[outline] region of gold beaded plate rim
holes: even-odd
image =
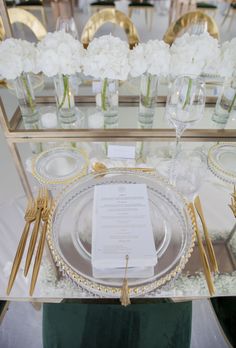
[[[61,147],[56,147],[42,152],[38,155],[33,158],[32,161],[32,174],[41,184],[50,185],[66,185],[71,183],[83,176],[86,175],[89,163],[89,158],[87,152],[82,148],[75,148],[68,146],[59,146]],[[57,151],[64,150],[64,151],[68,150],[73,151],[78,154],[84,159],[85,163],[82,167],[80,171],[79,171],[74,175],[71,176],[66,179],[48,179],[39,174],[36,168],[36,165],[39,160],[47,154]]]
[[[213,173],[218,176],[218,174],[221,175],[225,175],[236,181],[236,175],[229,171],[225,170],[220,166],[218,164],[214,159],[213,156],[213,152],[218,148],[220,148],[224,146],[232,146],[235,150],[236,151],[236,144],[228,143],[223,143],[219,144],[216,144],[212,146],[209,150],[208,155],[208,164]],[[223,179],[227,181],[227,178],[225,178]],[[230,180],[229,178],[228,180]],[[217,173],[218,172],[220,173]]]
[[[122,283],[120,287],[100,284],[99,281],[96,281],[89,279],[73,270],[63,259],[58,252],[53,239],[53,232],[52,230],[55,212],[60,199],[68,189],[78,181],[76,180],[73,182],[66,186],[59,194],[54,202],[49,218],[47,230],[47,240],[54,261],[60,272],[64,275],[68,276],[73,282],[92,293],[105,297],[120,297]],[[147,177],[153,177],[157,180],[159,180],[177,193],[183,201],[183,207],[185,208],[185,212],[191,222],[191,238],[187,249],[175,267],[164,276],[157,280],[138,286],[129,286],[129,295],[132,297],[136,297],[144,295],[164,285],[178,275],[184,268],[192,254],[195,242],[195,236],[196,226],[186,199],[174,186],[169,183],[167,179],[156,173],[140,173],[140,175]],[[137,175],[137,171],[127,170],[124,168],[114,168],[107,170],[103,173],[96,173],[98,175],[102,175],[122,173],[134,174]],[[88,177],[95,173],[91,173],[86,176]]]

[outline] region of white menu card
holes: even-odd
[[[94,276],[101,276],[107,273],[113,269],[115,277],[120,275],[119,269],[124,270],[126,261],[124,257],[129,256],[128,267],[133,270],[133,274],[142,277],[153,275],[153,267],[157,264],[157,259],[150,216],[148,200],[147,189],[145,184],[108,184],[106,185],[96,185],[94,193],[93,220],[92,239],[92,263]]]

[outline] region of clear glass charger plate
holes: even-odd
[[[93,277],[91,261],[92,214],[94,189],[95,185],[108,184],[127,183],[131,184],[142,183],[146,184],[148,192],[149,204],[158,261],[154,271],[154,276],[150,278],[129,279],[130,297],[141,296],[163,285],[175,277],[182,271],[192,252],[194,241],[194,230],[185,199],[170,185],[163,178],[153,174],[139,173],[121,169],[112,169],[102,173],[92,173],[69,185],[63,190],[54,205],[49,221],[47,233],[48,242],[55,262],[62,273],[76,283],[92,293],[107,297],[119,297],[123,279],[100,279]]]
[[[218,144],[211,147],[208,153],[208,165],[210,169],[213,173],[215,175],[222,180],[231,184],[236,184],[236,144],[221,143],[223,144]]]
[[[32,173],[35,178],[41,183],[50,185],[63,184],[67,184],[86,174],[88,166],[88,157],[86,153],[83,149],[79,149],[71,147],[57,147],[43,152],[33,158],[32,163]]]

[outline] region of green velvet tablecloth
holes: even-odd
[[[167,303],[145,304],[133,304],[125,308],[118,304],[86,304],[74,303],[52,304],[44,304],[43,311],[43,336],[44,348],[147,348],[184,348],[190,346],[191,332],[192,302],[186,302],[184,303]]]

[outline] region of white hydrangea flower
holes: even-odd
[[[164,41],[155,40],[151,40],[147,42],[145,49],[145,53],[147,64],[148,65],[147,72],[153,75],[162,76],[166,76],[169,74],[170,60],[170,52],[169,45],[164,42]]]
[[[203,73],[216,73],[218,68],[220,51],[219,52],[218,41],[212,37],[206,32],[199,35],[190,35],[189,33],[185,33],[182,37],[176,39],[170,49],[171,53],[170,73],[172,76],[185,75],[199,75]],[[215,62],[215,67],[213,68],[212,62]]]
[[[82,45],[79,41],[75,39],[69,34],[64,31],[57,31],[53,33],[48,33],[42,41],[38,45],[38,69],[43,72],[46,76],[50,77],[54,76],[58,74],[71,75],[75,74],[77,72],[81,72],[81,69],[85,51]]]
[[[145,53],[145,44],[143,43],[141,44],[139,44],[132,49],[129,53],[129,60],[130,70],[130,74],[132,77],[136,77],[140,76],[147,71],[147,63]]]
[[[229,43],[228,41],[223,44],[221,48],[221,53],[220,62],[219,73],[220,75],[225,77],[229,77],[236,73],[236,38],[233,38]]]
[[[93,39],[89,45],[87,49],[84,61],[83,67],[85,75],[100,79],[104,79],[106,78],[120,80],[126,80],[129,73],[128,55],[129,49],[128,44],[120,39],[116,37],[109,35],[105,35],[98,38]]]
[[[0,43],[0,74],[3,78],[7,79],[12,80],[18,77],[23,73],[31,72],[36,73],[38,72],[36,64],[37,50],[34,44],[24,40],[11,38],[7,39]]]
[[[163,76],[167,76],[169,74],[170,54],[169,45],[163,41],[155,40],[150,40],[146,43],[140,44],[133,48],[129,55],[130,73],[131,77],[136,77],[141,75],[146,72],[147,72],[153,75]]]

